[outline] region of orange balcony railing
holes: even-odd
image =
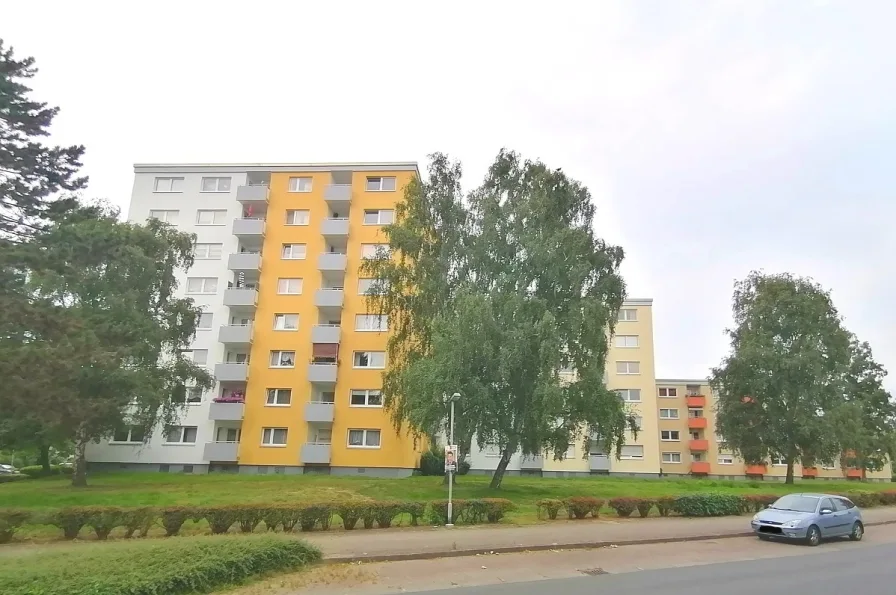
[[[754,464],[752,465],[746,465],[745,470],[745,475],[752,476],[761,476],[765,474],[767,470],[766,464]]]
[[[688,427],[691,429],[705,429],[707,426],[707,418],[703,417],[690,417],[688,420]]]
[[[700,452],[709,450],[709,443],[707,439],[691,439],[689,445],[690,450]]]
[[[705,407],[706,403],[706,397],[702,395],[688,395],[686,399],[688,407]]]
[[[862,479],[862,469],[851,468],[846,470],[846,477],[849,479]]]
[[[710,473],[710,463],[705,461],[696,461],[691,463],[691,473],[697,475],[705,475]]]
[[[802,470],[802,478],[818,478],[818,467],[804,467]]]

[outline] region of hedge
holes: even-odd
[[[70,465],[51,465],[49,471],[45,471],[42,466],[38,465],[33,466],[27,466],[18,470],[20,473],[32,478],[65,475],[71,475],[73,472],[73,467]]]
[[[250,578],[272,572],[292,571],[319,560],[321,556],[320,551],[300,540],[272,535],[259,535],[236,538],[231,536],[191,537],[168,541],[147,541],[103,544],[88,548],[74,548],[30,554],[8,555],[0,567],[0,580],[4,595],[116,595],[123,593],[134,595],[182,594],[208,591],[243,582]]]

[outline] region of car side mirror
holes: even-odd
[[[833,512],[833,510],[826,508],[820,510],[820,514],[822,515],[826,515],[834,513]]]

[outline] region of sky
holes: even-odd
[[[597,208],[597,231],[627,253],[622,269],[631,297],[653,297],[656,371],[660,378],[702,378],[726,355],[732,284],[754,269],[810,276],[830,290],[848,328],[873,347],[877,360],[895,370],[887,388],[896,391],[896,246],[893,153],[896,148],[895,3],[885,0],[642,0],[449,2],[333,0],[327,2],[158,0],[151,3],[31,0],[4,4],[1,35],[21,55],[34,55],[41,72],[32,84],[35,97],[63,108],[53,127],[53,142],[86,145],[87,196],[128,207],[135,162],[253,162],[418,161],[424,169],[428,155],[437,150],[463,162],[467,189],[476,186],[502,146],[562,169],[589,187]]]

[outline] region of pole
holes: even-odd
[[[449,466],[448,475],[448,479],[449,483],[448,492],[447,519],[446,527],[453,527],[453,471]],[[454,445],[454,424],[455,402],[454,398],[452,398],[450,404],[449,438],[449,445]]]

